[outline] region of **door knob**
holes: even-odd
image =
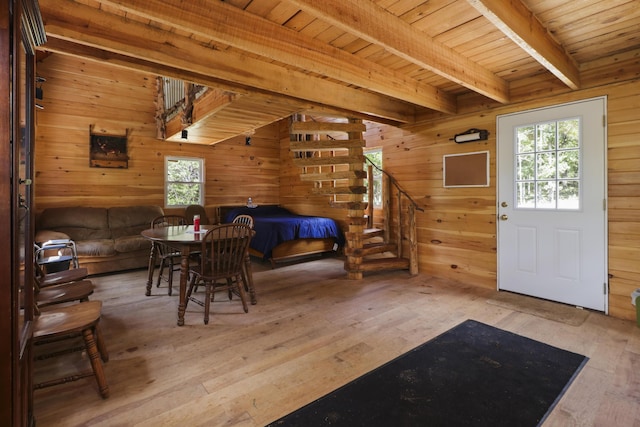
[[[508,216],[505,214],[504,214],[500,216],[500,219],[504,221],[508,220]]]

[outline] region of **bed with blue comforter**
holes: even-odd
[[[330,218],[301,215],[295,214],[282,207],[274,205],[268,205],[251,208],[245,206],[237,207],[226,207],[221,213],[221,219],[225,222],[232,222],[235,217],[242,214],[253,216],[255,234],[250,244],[251,253],[273,263],[291,257],[336,250],[344,245],[344,236],[335,220]]]

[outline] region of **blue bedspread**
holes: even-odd
[[[251,242],[251,248],[264,254],[264,259],[269,259],[273,248],[285,241],[307,238],[335,238],[338,245],[342,246],[344,242],[344,237],[337,223],[331,218],[298,215],[278,206],[259,206],[255,208],[241,207],[235,208],[228,212],[224,218],[224,222],[232,222],[237,215],[244,214],[251,215],[254,220],[254,229],[256,233]]]

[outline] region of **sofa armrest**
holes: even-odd
[[[70,239],[70,236],[65,233],[57,231],[51,230],[41,230],[36,233],[34,241],[39,245],[45,242],[50,240],[61,239]]]

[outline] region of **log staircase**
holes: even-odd
[[[365,158],[363,152],[365,145],[363,134],[366,128],[361,119],[348,119],[344,121],[320,122],[306,119],[301,115],[292,116],[290,127],[291,140],[290,147],[295,165],[301,168],[301,180],[314,182],[313,194],[330,196],[330,205],[334,208],[346,210],[346,225],[345,268],[349,279],[361,280],[364,272],[404,269],[414,275],[418,273],[415,215],[416,204],[398,185],[392,177],[384,172],[384,228],[374,228],[372,191],[363,184],[370,171],[364,170]],[[392,209],[392,192],[397,195],[397,209]],[[404,257],[403,248],[408,242],[409,254]],[[369,193],[369,201],[363,201],[365,193]],[[394,210],[397,217],[391,218]]]

